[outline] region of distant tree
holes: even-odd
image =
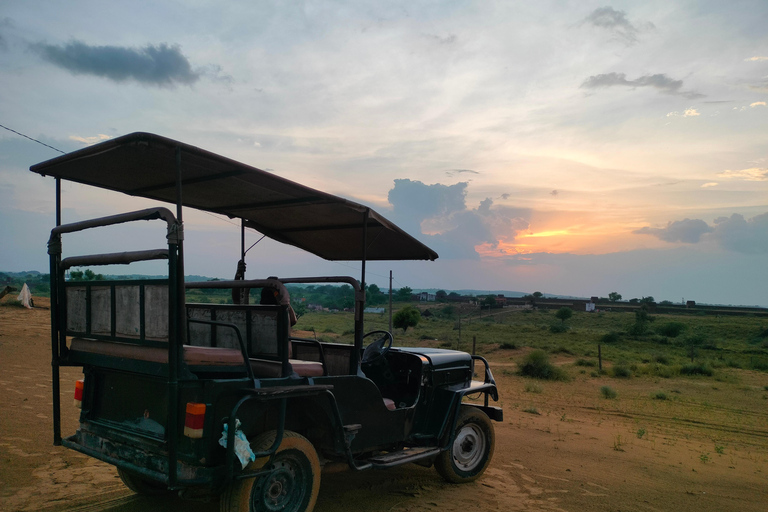
[[[488,295],[482,300],[481,305],[484,306],[494,307],[496,304],[496,300],[494,296],[492,295]]]
[[[532,295],[535,299],[539,299],[543,297],[544,294],[543,293],[539,291],[535,291]]]
[[[700,334],[695,334],[688,336],[684,339],[684,343],[687,348],[689,357],[693,363],[698,354],[698,348],[706,341],[704,337]]]
[[[443,301],[447,298],[447,294],[445,290],[438,290],[435,295],[436,295],[436,300],[439,301]]]
[[[647,304],[656,302],[653,296],[651,296],[645,297],[645,296],[641,298],[639,302],[642,304]]]
[[[629,300],[629,303],[634,304],[635,304],[639,303],[639,299],[635,298],[633,298]]]
[[[612,292],[608,294],[608,299],[612,302],[620,301],[622,299],[622,295],[616,292]]]
[[[563,325],[566,320],[567,320],[571,318],[573,314],[573,310],[571,308],[567,307],[563,307],[559,309],[558,309],[556,313],[555,314],[556,318],[560,319]]]
[[[412,290],[410,287],[405,286],[405,287],[400,288],[397,292],[395,296],[395,300],[403,302],[407,302],[411,300]]]
[[[456,292],[450,292],[448,295],[449,298],[459,298],[460,296],[460,294]]]
[[[78,270],[74,270],[70,271],[70,281],[100,281],[104,280],[104,276],[101,274],[97,274],[89,269],[84,270],[86,271]]]
[[[411,306],[407,306],[399,311],[393,316],[393,326],[396,328],[402,328],[404,333],[406,332],[408,327],[414,327],[418,324],[421,317],[419,310]]]
[[[305,302],[297,301],[291,301],[291,305],[295,313],[297,319],[306,314],[308,310],[307,306]]]
[[[386,300],[379,287],[375,284],[371,284],[366,286],[366,304],[372,305],[383,304]]]

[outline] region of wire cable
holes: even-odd
[[[66,154],[66,152],[35,139],[17,131],[7,127],[3,125],[0,125],[0,128],[2,128],[33,141],[63,154]]]

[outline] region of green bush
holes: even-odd
[[[674,338],[678,336],[687,329],[686,325],[680,322],[668,322],[657,327],[655,330],[657,333],[663,336]]]
[[[514,342],[510,342],[506,341],[508,342],[502,342],[499,346],[500,349],[507,350],[514,350],[518,348],[516,344]]]
[[[660,391],[651,396],[653,399],[658,400],[667,400],[668,398],[666,394],[666,393]]]
[[[551,332],[556,334],[566,332],[568,331],[569,327],[563,323],[559,324],[554,324],[550,325],[549,329],[550,331]]]
[[[604,335],[600,338],[600,343],[606,344],[610,344],[618,342],[620,338],[619,334],[615,332],[611,332]]]
[[[613,377],[618,378],[629,378],[633,375],[631,369],[623,365],[620,364],[613,367],[611,371]]]
[[[712,376],[714,373],[713,369],[708,365],[704,363],[690,363],[683,365],[680,369],[680,373],[683,375],[697,375]]]
[[[574,363],[576,366],[589,367],[594,367],[598,364],[594,361],[585,359],[581,358],[583,359],[579,359]]]
[[[520,375],[547,380],[552,380],[565,381],[569,380],[567,374],[560,368],[556,367],[550,363],[547,353],[539,349],[531,352],[525,357],[519,367],[519,371]]]
[[[603,386],[599,389],[603,397],[607,399],[613,399],[617,397],[617,393],[614,389],[609,386]]]

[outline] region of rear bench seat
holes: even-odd
[[[134,344],[81,338],[72,338],[70,348],[71,352],[81,352],[135,360],[168,364],[168,350],[160,347],[145,347]],[[240,350],[228,348],[219,348],[184,345],[183,350],[185,363],[191,367],[230,367],[243,365],[243,357]],[[282,366],[279,361],[251,358],[250,363],[256,377],[280,377],[282,373]],[[294,371],[299,377],[318,377],[323,375],[323,367],[321,362],[288,359]]]

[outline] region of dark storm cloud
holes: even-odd
[[[641,30],[651,29],[655,28],[652,23],[646,23],[639,27],[630,22],[624,11],[618,11],[609,6],[601,7],[596,9],[585,18],[582,22],[607,30],[618,39],[629,45],[637,43],[637,36]]]
[[[498,246],[501,235],[507,241],[512,241],[515,232],[528,227],[529,210],[504,207],[494,207],[492,198],[483,199],[475,210],[467,208],[466,203],[467,183],[463,182],[452,185],[433,184],[427,185],[421,182],[407,179],[397,179],[387,198],[393,207],[393,220],[437,251],[442,259],[476,259],[480,256],[475,250],[475,245],[488,244],[493,247]],[[423,224],[429,227],[425,231],[437,231],[437,234],[423,234],[422,229]]]
[[[39,43],[30,45],[43,59],[74,74],[84,74],[102,77],[118,82],[133,80],[143,84],[158,86],[174,86],[178,84],[192,84],[199,79],[200,73],[193,70],[187,58],[183,55],[179,46],[162,43],[158,45],[147,45],[141,48],[134,48],[114,46],[91,46],[79,41],[73,41],[65,45],[54,45]]]
[[[724,249],[745,254],[768,254],[768,212],[746,220],[741,214],[734,214],[729,217],[721,217],[714,220],[714,226],[708,225],[705,221],[698,219],[685,219],[681,221],[669,222],[666,228],[656,228],[646,227],[633,231],[634,234],[642,234],[655,236],[661,240],[668,242],[680,242],[692,244],[700,242],[703,236],[714,241]]]
[[[656,228],[646,227],[633,231],[634,234],[645,234],[655,236],[663,241],[670,242],[698,243],[703,234],[712,232],[713,230],[707,223],[699,219],[686,219],[679,221],[669,222],[665,228]]]
[[[633,80],[627,80],[625,73],[620,73],[613,72],[609,73],[596,75],[591,76],[582,83],[580,88],[593,89],[617,86],[635,87],[649,87],[654,88],[666,94],[677,95],[690,99],[703,97],[704,95],[691,91],[687,91],[681,90],[683,84],[683,80],[675,80],[664,74],[645,75]]]

